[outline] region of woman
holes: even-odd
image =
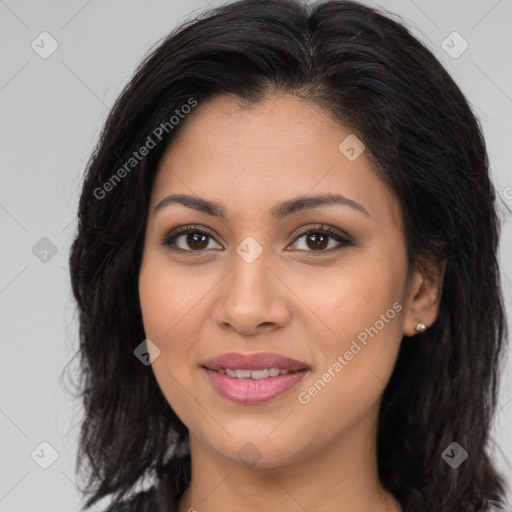
[[[88,476],[89,506],[113,494],[115,511],[313,510],[318,511],[485,511],[504,504],[504,483],[486,452],[496,399],[499,359],[506,334],[496,255],[499,233],[484,141],[478,123],[461,92],[432,54],[399,23],[355,2],[333,1],[309,7],[297,1],[243,0],[217,9],[175,31],[148,56],[115,104],[88,167],[79,206],[79,224],[70,259],[74,295],[78,303],[86,417],[82,427],[79,466]]]

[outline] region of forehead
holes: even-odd
[[[352,141],[355,135],[336,121],[325,111],[316,105],[292,95],[272,96],[254,105],[243,105],[236,97],[225,95],[214,97],[198,105],[184,120],[161,160],[154,185],[151,204],[152,208],[168,194],[182,193],[200,196],[224,204],[236,214],[244,215],[250,210],[253,214],[292,197],[332,193],[341,194],[363,205],[375,219],[386,220],[401,227],[399,203],[393,193],[377,176],[364,152],[354,160],[350,160],[339,148],[347,140]]]

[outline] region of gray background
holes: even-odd
[[[69,283],[68,254],[76,223],[75,216],[82,172],[110,107],[147,50],[187,16],[219,3],[213,0],[136,2],[119,0],[59,1],[0,0],[1,65],[0,78],[1,139],[2,143],[0,205],[1,242],[0,291],[2,349],[0,399],[0,511],[24,511],[58,512],[78,509],[80,498],[74,471],[81,407],[66,391],[61,376],[76,347],[77,326]],[[503,203],[512,206],[512,174],[510,166],[512,95],[512,0],[455,1],[395,0],[380,5],[400,15],[415,34],[433,50],[463,90],[482,123],[487,141],[494,182]],[[509,358],[503,377],[493,436],[493,456],[498,466],[512,482],[512,372]],[[504,214],[501,259],[508,315],[511,316],[512,234],[509,215]],[[467,50],[455,59],[444,51],[442,42],[455,30],[470,44]],[[59,43],[56,52],[44,59],[30,45],[35,40],[40,52],[51,49],[50,40],[38,36],[45,30]],[[50,448],[38,445],[46,440],[59,455],[47,470],[39,467],[52,461]],[[463,41],[451,36],[452,55],[462,49]]]

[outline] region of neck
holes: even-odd
[[[378,477],[376,450],[376,414],[371,414],[320,452],[295,454],[287,463],[265,468],[248,467],[213,450],[191,433],[190,438],[192,475],[191,483],[180,500],[179,512],[218,512],[222,510],[243,510],[247,512],[266,510],[279,510],[283,512],[296,512],[302,510],[314,510],[318,512],[368,512],[403,512],[398,501],[382,487]]]

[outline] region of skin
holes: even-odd
[[[408,274],[401,210],[397,199],[372,170],[364,152],[352,162],[337,148],[351,132],[314,104],[290,95],[271,95],[255,106],[241,108],[238,100],[225,94],[199,104],[183,123],[161,161],[153,187],[139,282],[140,299],[146,336],[161,350],[151,367],[170,405],[190,431],[192,480],[179,505],[179,511],[262,510],[334,512],[401,511],[398,501],[380,485],[377,470],[376,447],[377,418],[382,394],[392,373],[403,336],[414,336],[418,317],[429,327],[437,317],[443,271],[431,262],[418,263]],[[310,369],[299,385],[265,404],[239,405],[217,394],[201,366],[207,359],[225,352],[274,352],[305,362]],[[397,303],[402,308],[307,404],[299,403],[298,394],[307,391],[350,347],[353,340]],[[341,194],[362,205],[369,215],[345,205],[331,204],[298,211],[278,221],[270,213],[271,208],[286,199],[329,193]],[[173,228],[194,223],[212,232],[201,251],[183,236],[174,243],[189,253],[178,254],[160,242]],[[320,250],[305,236],[298,237],[299,228],[323,224],[350,235],[354,242],[338,252],[328,251],[341,245],[331,237]],[[221,204],[227,215],[222,219],[176,203],[153,210],[169,194],[195,195]],[[253,237],[263,250],[259,257],[250,264],[235,251],[246,237]],[[247,464],[236,454],[245,446],[258,462]]]

